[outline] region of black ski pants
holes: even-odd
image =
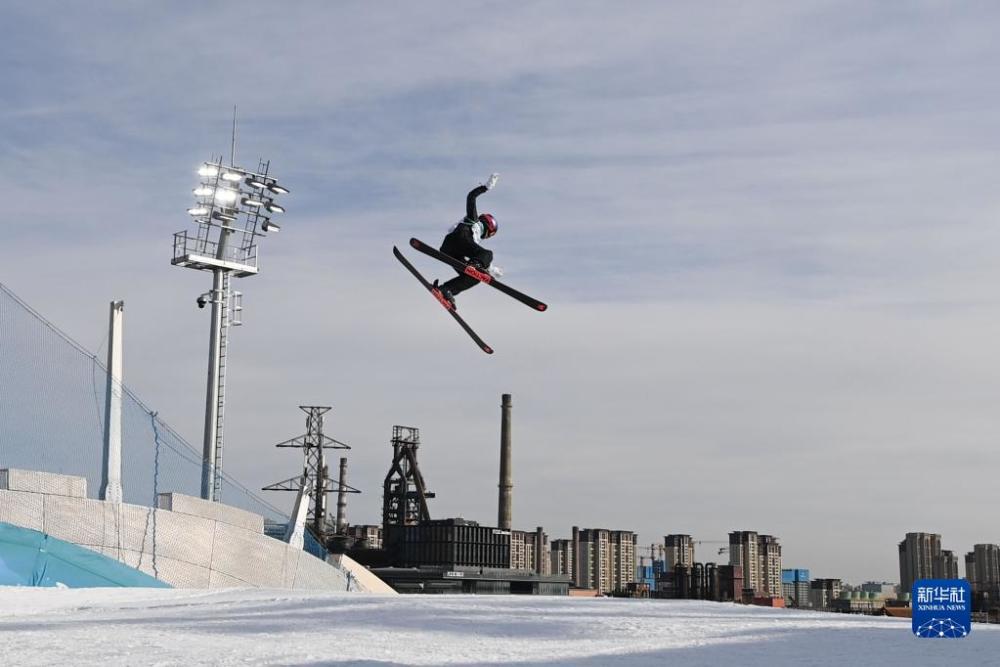
[[[475,265],[481,270],[485,271],[491,264],[493,257],[493,252],[475,243],[470,225],[460,224],[456,229],[445,237],[440,249],[444,253],[450,256]],[[442,284],[440,289],[450,291],[454,296],[476,285],[479,281],[456,270],[460,275]]]

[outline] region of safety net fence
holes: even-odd
[[[88,497],[97,498],[102,478],[105,399],[108,372],[103,359],[83,347],[30,307],[7,287],[0,283],[0,468],[16,468],[86,477]],[[124,502],[155,508],[158,494],[171,492],[200,496],[202,455],[124,385],[122,389],[122,482]],[[223,472],[219,501],[262,515],[270,523],[288,523],[287,515]]]

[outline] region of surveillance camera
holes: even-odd
[[[203,308],[206,306],[207,302],[205,295],[200,295],[196,300],[197,305],[199,308]]]

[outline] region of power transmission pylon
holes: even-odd
[[[276,447],[297,447],[303,449],[305,462],[303,474],[265,487],[262,490],[283,491],[300,491],[307,483],[311,482],[311,501],[307,520],[317,538],[325,545],[329,532],[327,528],[327,509],[326,494],[333,492],[361,493],[358,489],[335,482],[329,478],[328,469],[324,453],[324,449],[351,449],[348,445],[323,434],[323,415],[332,408],[328,406],[299,406],[307,415],[306,422],[307,432],[303,435],[278,443]]]

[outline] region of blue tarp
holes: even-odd
[[[170,588],[168,584],[108,557],[93,551],[53,537],[41,532],[0,522],[0,585],[52,587],[61,585],[72,588],[85,587],[145,587]]]

